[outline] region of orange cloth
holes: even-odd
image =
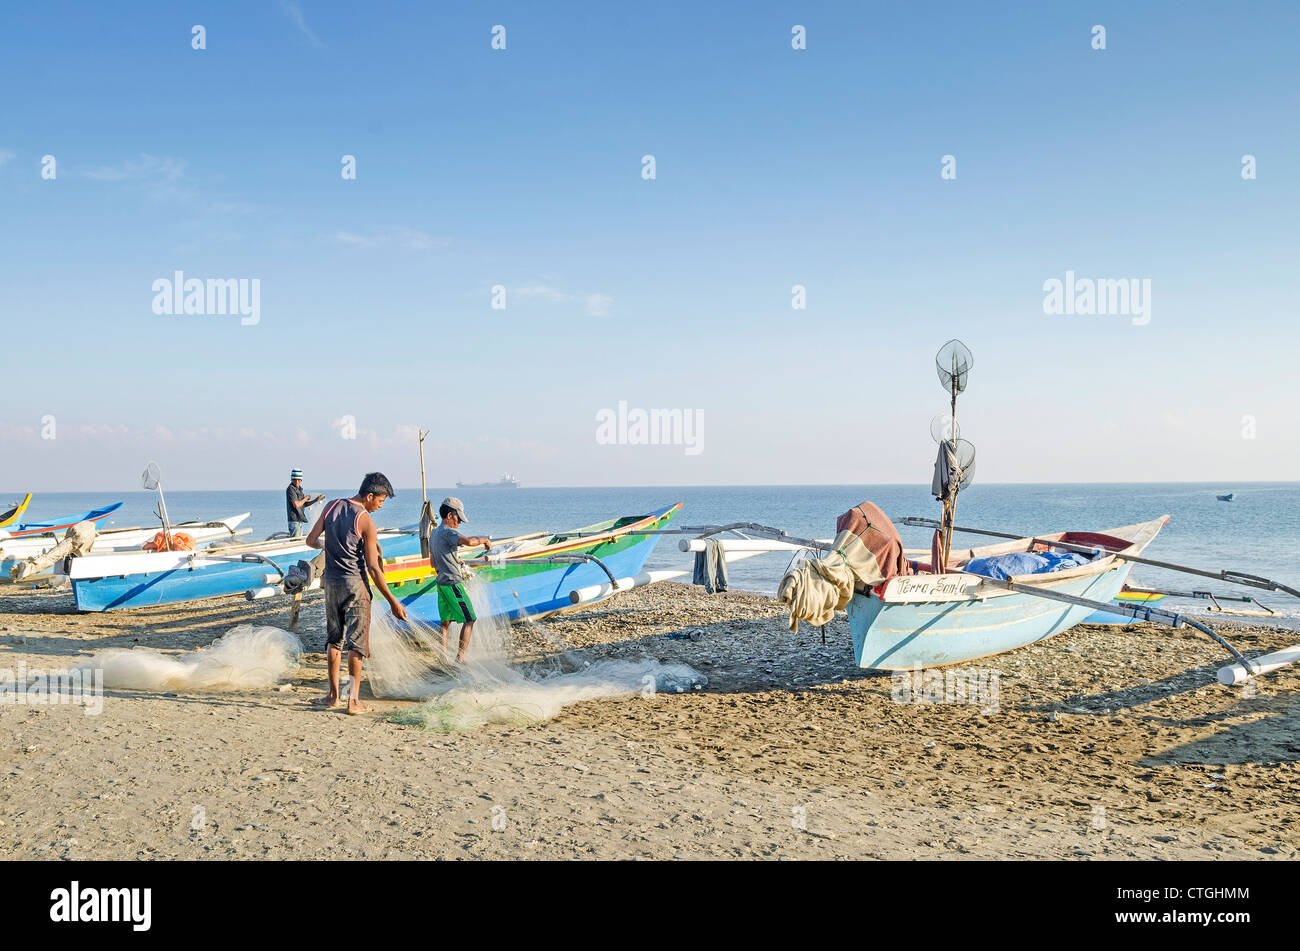
[[[170,551],[194,551],[194,541],[192,537],[182,532],[173,532],[171,536],[172,543],[169,549],[165,532],[158,532],[152,541],[146,543],[141,547],[145,551],[159,552]]]

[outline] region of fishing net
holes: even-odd
[[[973,367],[973,355],[967,346],[959,340],[954,339],[947,342],[936,355],[936,367],[939,379],[945,390],[952,393],[962,393],[966,387],[969,370]]]
[[[937,443],[952,441],[960,438],[960,426],[951,414],[945,413],[933,417],[930,424],[930,432],[933,440]]]
[[[451,624],[447,648],[443,649],[438,628],[415,620],[396,622],[383,604],[374,605],[370,637],[371,658],[365,663],[373,694],[380,698],[421,700],[422,704],[390,717],[396,722],[441,732],[472,730],[489,723],[529,724],[551,719],[567,706],[583,701],[698,689],[708,681],[685,664],[664,664],[652,659],[588,661],[574,653],[542,623],[526,621],[528,638],[542,646],[519,658],[510,623],[500,615],[501,605],[492,605],[482,583],[473,578],[464,584],[480,620],[475,622],[465,664],[454,663],[461,625]]]
[[[281,629],[267,626],[239,625],[207,646],[189,654],[167,654],[151,648],[113,649],[96,652],[82,670],[103,669],[103,685],[110,688],[174,690],[186,689],[249,688],[271,686],[298,670],[301,645],[296,636]]]

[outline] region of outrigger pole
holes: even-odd
[[[738,522],[725,525],[689,526],[674,528],[627,532],[622,537],[630,535],[674,535],[691,534],[703,538],[730,531],[760,535],[783,545],[821,550],[829,550],[833,547],[832,543],[823,540],[809,539],[788,535],[784,530],[756,523],[742,523]],[[612,535],[614,530],[591,532],[572,532],[553,535],[558,540]]]
[[[1300,590],[1256,575],[1226,569],[1215,572],[1142,557],[1107,552],[1117,559],[1125,561],[1257,588],[1263,590],[1284,593],[1300,599]],[[1044,545],[1085,554],[1093,554],[1098,550],[1097,546],[1085,546],[1037,537],[1030,539],[1031,543]],[[1017,534],[958,526],[954,526],[953,531],[1009,539],[1019,540],[1027,536]],[[930,528],[938,527],[936,520],[920,517],[908,517],[897,520],[899,524],[915,527]]]
[[[1192,627],[1208,635],[1228,651],[1247,672],[1250,677],[1256,673],[1252,664],[1222,637],[1206,625],[1176,613],[1153,608],[1099,601],[1002,579],[983,578],[981,584],[1000,587],[1010,591],[1078,606],[1176,627]]]
[[[420,535],[421,557],[426,558],[430,557],[429,542],[429,529],[433,523],[432,511],[427,497],[426,476],[423,449],[423,443],[429,431],[418,430],[420,467],[421,473],[422,501],[419,535]]]
[[[1205,633],[1228,651],[1238,663],[1220,668],[1216,677],[1223,685],[1231,685],[1300,661],[1300,644],[1248,660],[1221,636],[1206,625],[1180,614],[1159,609],[1116,602],[1102,602],[1010,581],[982,577],[981,585],[995,586],[1027,595],[1090,608],[1112,614],[1179,627],[1190,627]],[[1300,598],[1300,590],[1259,576],[1226,569],[1214,572],[1137,556],[1109,553],[1115,559],[1288,594]],[[1096,547],[1081,546],[1048,539],[1031,538],[1030,543],[1090,554],[1098,551]],[[953,531],[1019,540],[1027,536],[995,531],[954,526]],[[899,519],[899,524],[915,527],[935,527],[935,520],[917,517]]]

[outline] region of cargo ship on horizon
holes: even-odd
[[[459,489],[474,488],[519,488],[519,482],[511,474],[504,474],[497,482],[466,483],[458,481],[455,486]]]

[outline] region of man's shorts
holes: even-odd
[[[349,578],[343,581],[324,581],[327,635],[327,645],[345,651],[355,651],[365,656],[368,651],[368,634],[370,622],[371,597],[369,587],[364,578]]]
[[[462,584],[457,583],[451,585],[437,584],[439,620],[444,623],[449,621],[463,623],[476,621],[476,614]]]

